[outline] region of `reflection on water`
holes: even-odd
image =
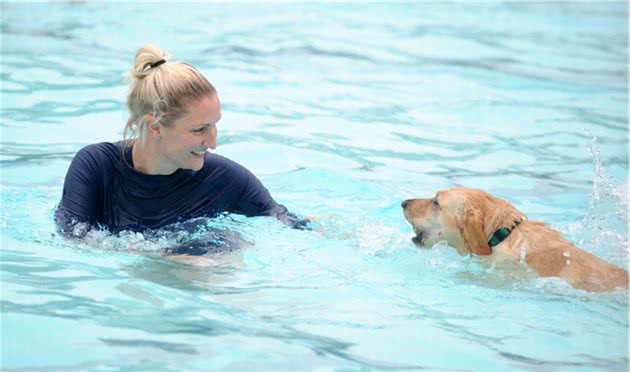
[[[230,277],[243,266],[241,251],[225,253],[215,253],[205,257],[195,257],[190,261],[181,262],[177,258],[173,259],[166,257],[149,257],[122,268],[130,277],[155,283],[164,286],[186,290],[195,290],[206,291],[215,287],[222,291],[229,290],[223,286],[229,282]],[[140,298],[151,294],[139,292]]]

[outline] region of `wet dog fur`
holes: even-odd
[[[459,187],[439,191],[433,199],[410,199],[402,202],[405,217],[412,226],[416,235],[412,240],[418,245],[430,247],[439,241],[445,241],[462,255],[471,254],[524,262],[538,274],[543,277],[561,277],[573,287],[589,291],[609,291],[619,288],[628,288],[628,272],[613,265],[575,246],[558,232],[542,222],[527,220],[526,216],[508,202],[481,190]],[[500,228],[507,228],[512,231],[505,239],[492,248],[488,243],[493,234]]]

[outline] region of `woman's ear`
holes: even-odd
[[[160,127],[154,115],[149,113],[145,115],[144,122],[147,128],[148,134],[153,137],[157,137],[159,138],[161,134],[160,131]]]
[[[492,254],[492,250],[488,243],[487,239],[484,232],[483,217],[479,211],[471,210],[465,211],[465,217],[463,223],[462,232],[466,246],[475,254],[480,255],[488,255]]]

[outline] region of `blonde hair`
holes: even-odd
[[[196,69],[191,65],[181,62],[168,62],[171,56],[154,44],[147,44],[136,52],[134,67],[127,75],[131,80],[127,102],[130,115],[124,130],[124,138],[128,144],[144,134],[143,125],[162,125],[168,127],[185,114],[187,105],[194,101],[216,93],[215,87]],[[152,114],[155,119],[150,123],[145,123],[144,119],[147,114]]]

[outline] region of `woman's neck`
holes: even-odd
[[[132,148],[132,160],[134,169],[141,173],[149,175],[169,175],[175,172],[177,169],[168,169],[163,166],[164,162],[161,162],[155,145],[149,142],[145,143],[139,138],[134,141]]]

